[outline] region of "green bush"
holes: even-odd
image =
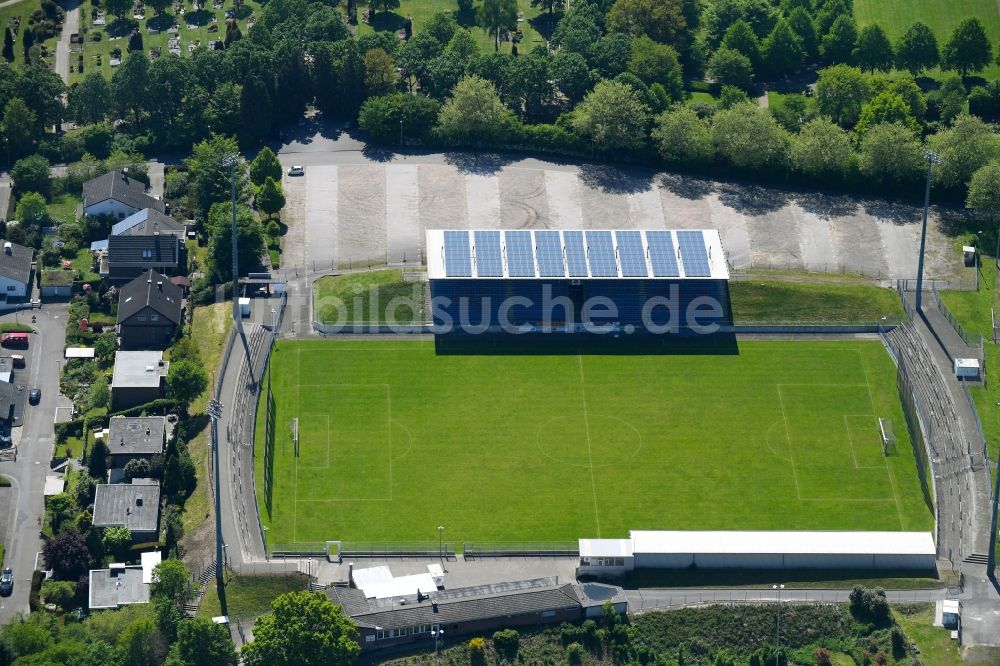
[[[583,663],[585,652],[584,648],[579,642],[574,642],[567,646],[566,651],[567,661],[570,666],[578,666]]]

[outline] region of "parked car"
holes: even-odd
[[[3,569],[2,574],[0,574],[0,596],[10,596],[12,593],[14,584],[12,570],[12,569],[8,567]]]
[[[0,338],[0,344],[5,347],[12,348],[28,348],[29,344],[29,338],[27,333],[4,333]]]
[[[29,391],[28,399],[30,404],[35,405],[39,404],[41,397],[41,390],[38,388],[34,388]]]
[[[25,368],[25,359],[24,355],[20,354],[11,354],[12,363],[14,368]]]
[[[290,176],[304,176],[304,167],[299,165],[294,165],[289,168],[287,174]]]

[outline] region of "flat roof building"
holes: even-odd
[[[115,358],[115,363],[111,387],[113,404],[116,409],[121,409],[151,401],[162,396],[166,376],[169,370],[169,362],[164,361],[162,351],[117,351]]]
[[[93,525],[97,527],[125,526],[131,531],[135,542],[154,541],[158,535],[160,488],[158,484],[148,480],[136,479],[132,483],[108,484],[98,484],[96,488],[93,517]]]

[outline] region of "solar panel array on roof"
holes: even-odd
[[[455,231],[445,230],[444,234],[445,258],[445,272],[447,277],[472,277],[472,266],[468,231]]]
[[[568,273],[570,277],[588,277],[588,267],[583,235],[583,231],[564,231],[563,236],[565,243],[565,251],[567,263]]]
[[[671,231],[654,230],[646,232],[646,236],[649,254],[654,276],[659,277],[679,277],[679,271]]]
[[[639,231],[615,231],[617,241],[618,251],[622,275],[626,277],[648,277],[648,270],[646,264],[641,234]]]
[[[540,277],[564,277],[566,273],[563,258],[562,242],[558,231],[535,231],[536,253]]]
[[[534,277],[536,272],[530,231],[504,231],[506,243],[508,267],[508,274],[512,277]]]
[[[618,270],[611,232],[607,231],[587,231],[586,235],[591,272],[594,277],[618,277]]]
[[[503,277],[503,268],[501,252],[500,231],[474,231],[475,242],[477,274],[482,277]]]
[[[707,250],[705,246],[704,237],[701,231],[682,230],[684,231],[677,231],[678,243],[686,277],[707,277],[711,275],[711,270]]]

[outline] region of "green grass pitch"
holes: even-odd
[[[786,529],[931,530],[933,517],[923,498],[897,392],[893,362],[877,341],[823,342],[741,341],[736,355],[583,356],[437,356],[431,341],[332,341],[281,341],[272,357],[275,439],[271,512],[264,500],[264,408],[258,410],[255,465],[258,499],[272,549],[334,540],[373,542],[435,541],[441,524],[449,541],[570,541],[582,537],[621,537],[630,529]],[[876,418],[892,418],[897,439],[896,455],[883,456]],[[299,454],[293,451],[291,422],[299,421]]]

